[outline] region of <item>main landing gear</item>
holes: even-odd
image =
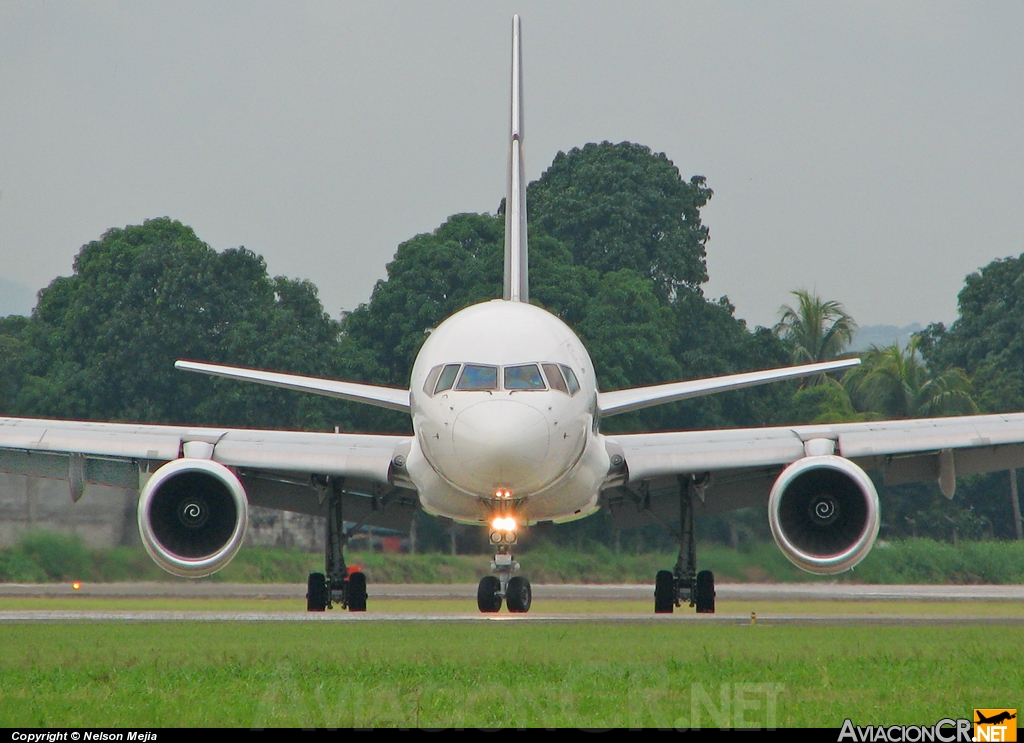
[[[494,528],[490,533],[490,541],[497,549],[491,564],[491,569],[494,574],[483,577],[478,585],[477,602],[481,613],[498,613],[504,600],[510,613],[527,613],[532,605],[532,590],[529,580],[524,577],[512,575],[521,568],[509,549],[517,542],[516,531],[504,531]]]
[[[359,528],[359,524],[346,531],[344,527],[342,504],[342,495],[335,482],[328,480],[324,485],[327,493],[328,503],[325,573],[310,573],[307,584],[307,612],[322,612],[337,605],[352,612],[366,612],[367,594],[365,574],[359,571],[350,572],[345,563],[344,548],[351,535]]]
[[[679,503],[680,511],[679,531],[676,535],[680,544],[677,562],[672,571],[664,570],[658,572],[655,581],[655,613],[671,613],[685,602],[691,607],[695,607],[697,613],[715,613],[715,598],[714,577],[711,571],[696,572],[696,546],[694,536],[694,519],[692,497],[702,484],[689,477],[680,477]]]

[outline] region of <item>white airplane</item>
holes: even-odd
[[[834,574],[855,566],[870,551],[879,530],[879,498],[866,470],[878,470],[887,484],[937,480],[944,495],[953,497],[956,476],[1024,466],[1024,414],[705,431],[604,435],[598,427],[602,418],[665,403],[844,368],[860,362],[845,360],[606,392],[598,390],[594,366],[581,340],[557,317],[529,303],[523,129],[520,23],[513,20],[511,122],[503,297],[457,311],[429,334],[413,365],[409,390],[185,361],[175,364],[179,369],[310,392],[410,413],[413,436],[222,429],[25,419],[0,419],[0,472],[66,478],[76,502],[89,482],[140,489],[138,523],[144,547],[161,567],[180,576],[204,577],[226,566],[243,543],[249,504],[327,516],[326,572],[310,575],[306,608],[316,612],[335,605],[354,611],[366,610],[366,576],[346,568],[343,549],[353,531],[365,524],[406,528],[417,507],[435,515],[486,528],[495,551],[490,574],[479,581],[478,608],[483,612],[530,610],[531,589],[512,553],[520,529],[541,522],[566,522],[607,507],[620,525],[672,524],[681,549],[674,569],[657,572],[654,594],[655,612],[666,613],[686,603],[700,612],[714,612],[714,579],[709,571],[697,572],[693,527],[695,514],[764,505],[777,546],[799,567],[816,574]]]

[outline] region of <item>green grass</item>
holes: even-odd
[[[741,551],[717,544],[701,545],[698,552],[699,568],[714,570],[717,582],[784,582],[833,581],[869,583],[977,583],[1024,584],[1024,542],[961,542],[958,546],[920,539],[878,545],[856,569],[838,576],[821,577],[805,573],[791,564],[773,543],[746,544]],[[144,580],[181,581],[158,568],[140,547],[90,551],[76,538],[42,532],[27,533],[16,547],[0,551],[0,582],[36,582],[82,580],[92,582],[111,582]],[[517,553],[525,572],[534,583],[650,583],[658,570],[673,567],[677,556],[671,553],[618,554],[600,545],[592,545],[584,551],[541,544]],[[489,555],[469,555],[349,553],[348,564],[362,567],[371,583],[474,583],[489,570]],[[308,573],[324,569],[322,556],[293,550],[244,548],[226,568],[206,580],[218,582],[305,582]]]
[[[574,624],[446,623],[188,624],[34,624],[0,626],[0,727],[129,726],[337,727],[366,726],[486,727],[497,726],[671,727],[708,726],[839,726],[847,716],[859,724],[930,724],[943,717],[969,717],[973,708],[1013,703],[1024,687],[1024,674],[1015,651],[1024,641],[1024,628],[1016,626],[954,627],[855,626],[827,627],[755,625],[609,624],[582,620]]]

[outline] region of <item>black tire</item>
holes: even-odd
[[[711,614],[715,613],[715,596],[714,577],[712,571],[700,571],[696,576],[695,599],[696,613],[707,613]]]
[[[321,573],[311,573],[308,578],[307,585],[307,612],[321,612],[325,611],[327,604],[328,594],[325,575]]]
[[[483,613],[495,613],[499,611],[501,607],[502,599],[498,594],[500,590],[500,581],[497,576],[490,575],[481,579],[478,588],[478,592],[477,599],[479,611]]]
[[[516,576],[510,579],[506,591],[506,604],[509,612],[516,613],[525,613],[529,611],[532,603],[532,592],[529,580],[523,577]]]
[[[361,572],[355,572],[349,575],[347,582],[347,591],[346,595],[349,612],[365,612],[367,603],[367,591],[365,574]]]
[[[676,594],[675,581],[673,573],[667,570],[663,570],[656,573],[655,588],[655,613],[660,614],[667,613],[671,614],[674,610]]]

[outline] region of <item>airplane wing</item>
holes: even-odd
[[[677,476],[709,476],[702,507],[715,511],[765,504],[772,486],[782,469],[806,456],[821,452],[821,442],[831,442],[834,453],[869,471],[879,471],[887,485],[936,480],[947,497],[953,497],[956,477],[1024,466],[1024,413],[1008,414],[780,427],[611,435],[607,438],[623,455],[630,485],[668,489],[676,487]]]
[[[311,476],[345,478],[346,490],[371,496],[395,485],[394,458],[404,452],[412,437],[405,436],[190,427],[34,419],[0,418],[0,472],[69,480],[71,496],[77,502],[88,483],[140,489],[159,466],[189,455],[189,447],[199,445],[205,458],[236,471],[244,484],[251,503],[318,515],[323,504],[313,486]]]
[[[174,363],[177,369],[237,380],[253,382],[271,386],[312,393],[346,400],[359,402],[408,413],[410,409],[408,390],[396,388],[349,382],[238,367],[179,360]]]
[[[604,417],[720,392],[765,384],[785,379],[804,377],[847,368],[860,364],[860,359],[849,359],[735,374],[731,375],[598,393],[598,408]]]
[[[1014,414],[725,430],[627,434],[605,438],[611,462],[619,467],[601,498],[618,528],[684,520],[683,512],[697,514],[756,506],[767,509],[769,525],[780,550],[796,565],[812,573],[831,575],[855,567],[871,548],[879,532],[881,510],[875,484],[866,472],[879,472],[885,485],[934,480],[946,497],[953,498],[957,476],[1024,467],[1024,413]]]

